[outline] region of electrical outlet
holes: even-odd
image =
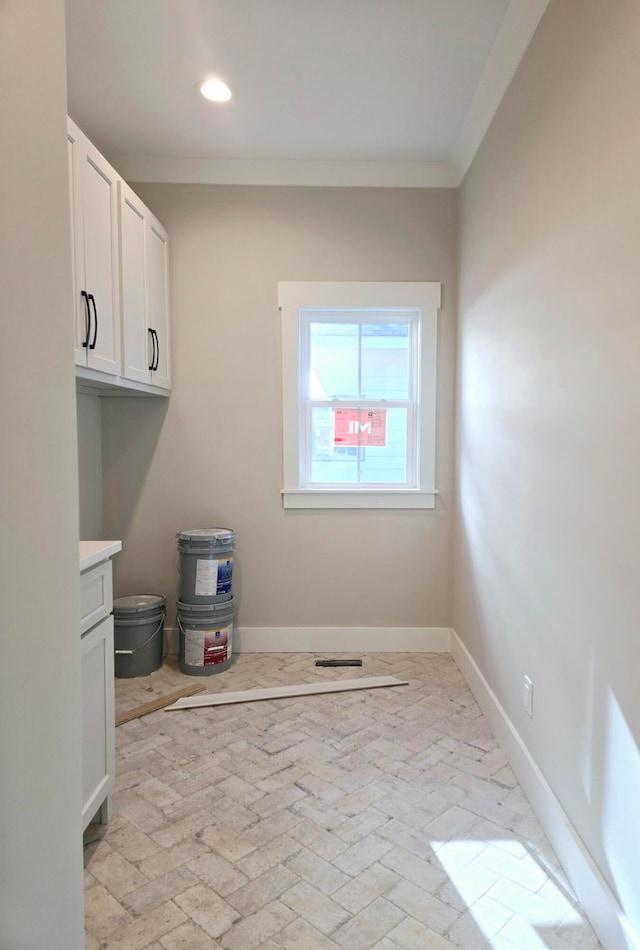
[[[525,674],[524,678],[523,693],[523,704],[526,712],[531,718],[533,715],[533,686],[531,678]]]

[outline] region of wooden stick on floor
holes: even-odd
[[[182,688],[169,694],[155,698],[147,703],[121,713],[116,716],[115,725],[118,726],[134,719],[139,718],[158,710],[174,702],[183,697],[192,695],[204,691],[205,687],[203,684],[193,684]]]
[[[173,705],[167,707],[165,711],[231,704],[291,697],[384,687],[391,687],[408,685],[408,681],[398,679],[390,676],[334,681],[319,681],[312,683],[256,689],[233,692],[226,692],[206,695],[192,700],[188,699],[179,700]]]

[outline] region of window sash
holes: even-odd
[[[307,400],[301,408],[301,429],[300,446],[301,450],[300,471],[300,489],[338,489],[355,491],[366,488],[379,489],[395,489],[399,490],[417,488],[419,483],[416,460],[417,426],[417,414],[415,405],[407,400],[361,400],[357,402],[346,400]],[[399,408],[406,410],[405,441],[405,479],[400,481],[368,481],[359,477],[354,481],[313,481],[313,426],[312,417],[314,408],[347,409],[362,412],[370,410]],[[378,448],[369,446],[358,446],[358,462],[361,448]]]
[[[340,489],[346,491],[358,491],[364,489],[394,489],[399,490],[416,489],[420,483],[418,450],[421,310],[415,307],[355,308],[317,308],[305,307],[298,310],[299,334],[299,489]],[[343,398],[312,398],[310,394],[311,364],[311,324],[356,324],[361,328],[358,337],[358,388],[361,390],[362,345],[361,327],[372,323],[408,325],[407,359],[407,383],[408,399],[376,399],[362,398],[359,394]],[[405,449],[405,479],[401,481],[369,481],[360,479],[360,468],[358,463],[356,481],[313,481],[313,408],[350,409],[361,411],[400,408],[406,410]]]

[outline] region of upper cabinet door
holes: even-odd
[[[170,389],[169,327],[168,292],[168,240],[166,232],[160,223],[124,181],[119,182],[120,237],[120,261],[122,304],[123,373],[126,379],[147,383],[165,389]]]
[[[81,178],[84,136],[71,120],[67,118],[68,128],[68,159],[71,220],[74,301],[75,341],[75,365],[87,366],[88,351],[86,347],[90,339],[91,323],[90,303],[86,295],[81,293],[84,289],[84,232]]]
[[[152,374],[152,384],[167,389],[171,389],[170,356],[170,333],[168,267],[168,235],[158,220],[150,214],[148,220],[147,241],[146,245],[148,268],[149,328],[153,333],[156,350]]]
[[[76,317],[76,363],[113,375],[120,374],[120,321],[119,280],[117,254],[117,174],[78,128],[69,120],[69,142],[74,244]]]
[[[126,379],[144,383],[151,383],[151,371],[154,361],[153,338],[149,331],[148,312],[148,294],[146,272],[145,238],[147,209],[125,182],[119,181],[121,299],[122,309],[123,374]]]

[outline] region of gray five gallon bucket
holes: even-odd
[[[179,663],[181,671],[186,674],[197,675],[211,675],[226,670],[231,663],[233,625],[235,606],[233,600],[222,603],[203,605],[187,604],[179,601],[177,607],[177,619],[179,630]]]
[[[185,604],[203,604],[222,603],[232,599],[232,583],[233,555],[235,544],[235,533],[228,528],[218,527],[188,530],[177,533],[180,562],[179,566],[181,578],[180,601]]]
[[[160,595],[150,594],[142,594],[116,598],[113,602],[114,631],[115,676],[119,678],[129,678],[148,675],[162,666],[164,621],[166,606],[166,599]]]

